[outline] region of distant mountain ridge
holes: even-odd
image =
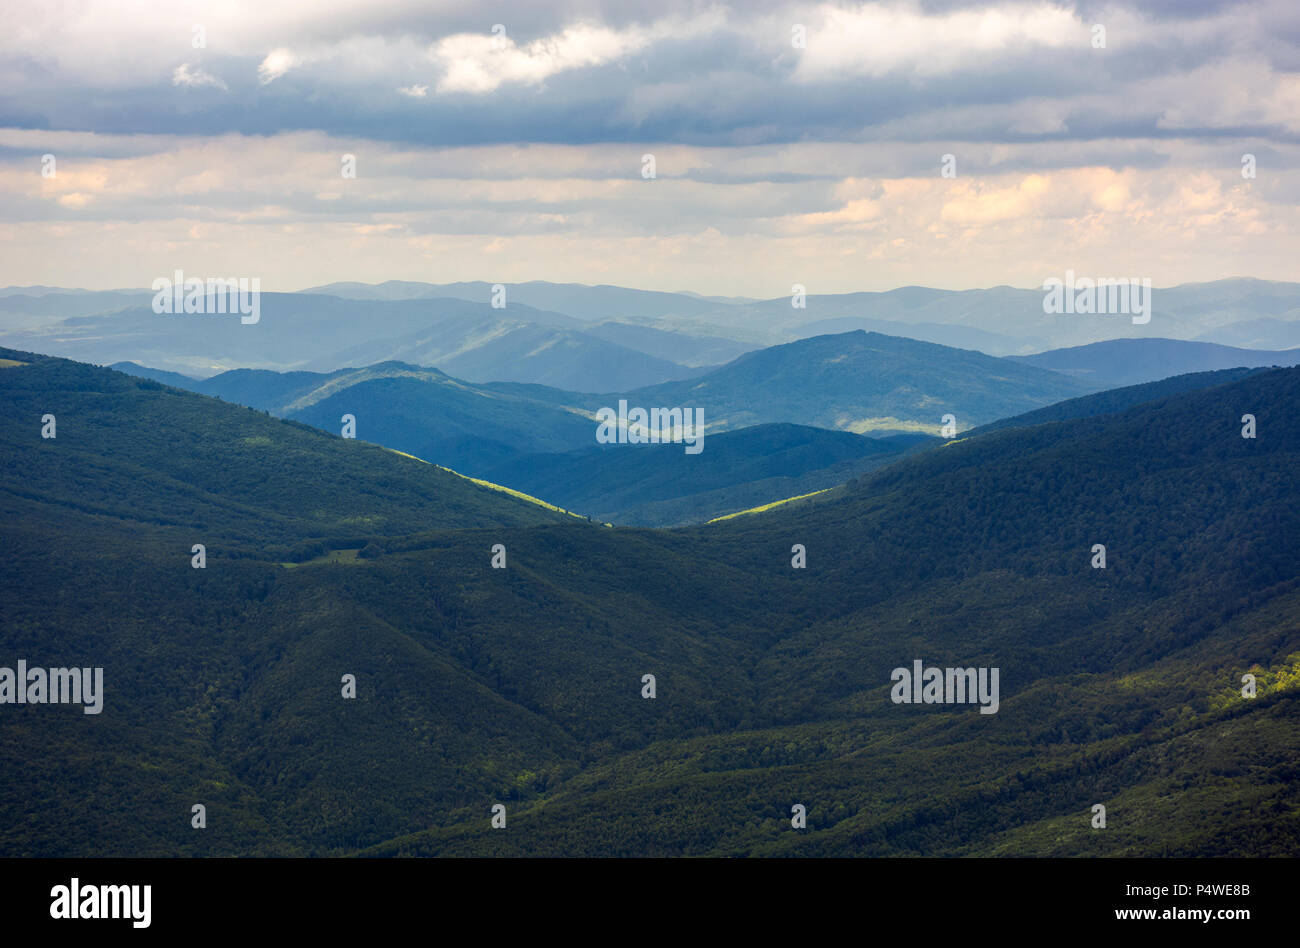
[[[484,476],[490,468],[522,453],[568,451],[594,443],[595,421],[580,411],[476,386],[434,369],[397,362],[388,362],[357,369],[343,369],[329,373],[297,372],[284,373],[251,369],[232,370],[204,380],[188,380],[123,364],[114,367],[203,394],[297,420],[329,432],[339,432],[344,414],[355,417],[358,436],[470,476]]]
[[[787,422],[855,432],[917,431],[938,434],[945,414],[954,414],[958,430],[1080,394],[1089,388],[1060,374],[971,351],[875,333],[855,332],[815,337],[751,352],[698,378],[637,389],[627,395],[647,404],[703,406],[707,424],[730,429],[763,422]]]
[[[1111,340],[1179,340],[1223,344],[1260,351],[1300,347],[1300,284],[1241,278],[1153,289],[1151,323],[1135,326],[1127,317],[1044,314],[1042,289],[1001,286],[961,291],[911,286],[880,292],[824,294],[812,287],[796,308],[789,296],[763,300],[536,281],[502,285],[504,309],[493,308],[495,284],[483,281],[436,284],[394,281],[382,284],[336,283],[298,293],[263,293],[265,315],[259,332],[232,332],[222,319],[204,327],[161,321],[149,310],[149,290],[81,291],[45,287],[0,289],[0,343],[100,363],[128,361],[201,377],[235,367],[326,370],[393,359],[435,366],[466,380],[541,383],[572,391],[599,392],[679,380],[752,350],[807,338],[859,329],[997,355],[1029,356]],[[1228,366],[1188,363],[1168,366],[1168,374]],[[1140,381],[1138,376],[1122,376],[1113,383]]]
[[[98,363],[131,362],[198,377],[231,367],[330,371],[344,366],[398,359],[438,366],[479,381],[494,379],[548,384],[595,391],[621,383],[644,384],[696,374],[694,370],[568,327],[577,324],[573,317],[536,310],[519,303],[506,310],[455,299],[429,299],[361,302],[329,296],[263,293],[259,322],[244,326],[237,317],[213,315],[158,315],[148,306],[133,306],[113,313],[72,317],[24,331],[0,334],[0,340],[18,347]]]
[[[657,318],[667,316],[693,316],[716,309],[719,301],[685,294],[635,289],[609,285],[564,284],[540,281],[500,284],[505,287],[507,306],[517,303],[540,309],[561,312],[583,321],[597,321],[626,318]],[[380,284],[338,283],[306,289],[301,292],[348,296],[357,299],[414,299],[440,297],[487,303],[492,299],[494,283],[478,281],[434,284],[388,281]]]
[[[1088,388],[1056,373],[968,351],[876,334],[858,332],[810,339],[743,355],[731,363],[679,384],[592,395],[521,383],[474,384],[434,369],[397,361],[321,373],[240,369],[199,381],[122,364],[122,369],[337,432],[345,414],[354,418],[359,436],[472,476],[481,477],[606,522],[661,526],[703,521],[802,494],[834,487],[939,434],[946,414],[955,415],[955,431],[1079,394]],[[625,401],[633,406],[702,409],[706,434],[704,456],[688,457],[676,445],[597,445],[595,411]],[[909,436],[876,441],[859,435],[866,432]]]
[[[1242,367],[1292,366],[1300,363],[1300,350],[1266,351],[1243,349],[1205,342],[1152,338],[1140,339],[1112,340],[1025,356],[1011,356],[1016,361],[1064,373],[1099,387],[1114,387],[1139,384],[1188,373]]]
[[[590,417],[598,409],[627,398],[630,405],[702,408],[707,432],[778,422],[862,433],[919,432],[938,434],[945,414],[954,414],[957,431],[1071,397],[1096,388],[1053,371],[938,344],[858,331],[812,338],[745,353],[730,362],[679,381],[594,393],[575,392],[533,383],[474,383],[481,395],[500,394]],[[280,377],[227,373],[207,383],[186,387],[281,413],[294,411],[285,393],[317,387],[330,380],[323,375],[288,373]],[[399,364],[391,371],[420,374],[447,383],[448,373]],[[367,370],[353,369],[324,374],[332,378],[361,379],[356,373],[383,371],[379,363]]]

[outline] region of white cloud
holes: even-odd
[[[494,90],[504,83],[538,84],[554,74],[582,67],[596,66],[621,57],[646,45],[649,38],[639,30],[617,31],[601,27],[579,25],[519,47],[510,37],[487,34],[459,34],[443,38],[432,48],[431,57],[445,71],[437,86],[440,92],[486,93]]]
[[[186,63],[175,68],[172,77],[173,86],[200,87],[214,87],[228,92],[228,86],[223,80],[207,72],[197,65]]]
[[[1004,283],[1030,287],[1071,260],[1076,272],[1144,272],[1163,285],[1242,274],[1278,279],[1294,278],[1296,196],[1281,174],[1246,182],[1221,144],[1162,138],[1145,141],[1145,158],[1132,142],[1111,142],[1094,155],[1132,154],[1138,164],[1061,166],[1058,142],[961,148],[958,179],[940,178],[938,157],[946,146],[931,142],[864,149],[850,142],[710,149],[660,143],[429,148],[340,139],[315,132],[132,139],[68,133],[48,144],[39,132],[0,131],[0,146],[60,151],[58,178],[42,179],[30,157],[0,159],[0,283],[43,282],[97,286],[147,285],[149,272],[166,272],[176,248],[189,247],[206,270],[262,273],[282,289],[350,279],[545,279],[774,296],[789,290],[791,267],[817,292],[882,289],[909,283],[955,287]],[[639,156],[654,151],[664,166],[706,173],[712,182],[663,174],[651,184],[639,177]],[[365,154],[365,189],[339,178],[339,154]],[[1300,167],[1300,145],[1276,145],[1272,159],[1279,167]],[[497,265],[484,264],[485,248],[502,248]],[[201,225],[202,248],[194,247],[194,225]],[[1240,149],[1260,150],[1259,140],[1241,142]],[[1167,150],[1171,163],[1150,161]]]
[[[1089,49],[1089,29],[1068,7],[1039,3],[1011,3],[927,14],[915,3],[865,4],[856,9],[822,4],[808,30],[807,47],[800,56],[795,78],[808,81],[855,75],[880,76],[901,70],[920,75],[942,75],[973,66],[988,65],[994,56],[1075,46],[1082,50]]]
[[[617,61],[662,40],[680,40],[721,29],[726,23],[725,13],[717,8],[690,18],[668,17],[647,26],[631,26],[621,30],[587,23],[576,23],[556,33],[519,45],[505,33],[462,33],[442,38],[431,48],[430,57],[444,72],[437,86],[439,92],[489,93],[507,83],[538,85],[553,75],[577,69],[594,67]]]
[[[780,0],[710,9],[680,0],[636,7],[570,0],[488,16],[467,0],[451,0],[432,18],[416,0],[234,0],[193,7],[170,0],[122,0],[124,5],[45,0],[17,30],[0,31],[0,86],[34,118],[25,129],[0,129],[0,282],[128,284],[123,246],[139,256],[145,277],[202,222],[204,269],[235,272],[273,264],[287,285],[308,285],[338,278],[465,277],[574,279],[755,295],[788,291],[792,261],[809,287],[851,289],[899,285],[1032,284],[1084,247],[1076,272],[1124,272],[1135,261],[1167,283],[1219,275],[1293,276],[1300,200],[1300,74],[1294,73],[1295,2],[1274,0],[1155,18],[1113,2],[1079,12],[1066,0],[1000,0],[949,2]],[[249,82],[255,71],[263,86],[293,73],[276,91],[299,97],[291,118]],[[339,154],[364,154],[365,186],[339,178]],[[463,121],[465,113],[495,91],[494,124]],[[58,178],[44,180],[32,172],[45,152],[58,154]],[[1092,50],[1088,28],[1095,18],[1108,26],[1108,50]],[[1245,151],[1259,155],[1259,178],[1241,179],[1239,159]],[[940,155],[957,154],[958,179],[940,178]],[[640,178],[640,155],[657,155],[658,180]],[[560,76],[573,97],[530,92]],[[807,49],[790,47],[790,24],[808,25]],[[231,90],[204,67],[233,77],[237,99],[197,90]],[[207,50],[190,48],[192,23],[207,27]],[[330,131],[274,133],[277,120]],[[359,139],[353,117],[365,115],[376,139]],[[208,125],[172,120],[207,108]],[[491,23],[505,18],[510,33],[496,45]],[[438,148],[392,143],[403,140],[474,146]],[[412,107],[400,97],[419,100],[420,122],[405,121]],[[503,249],[486,273],[482,248]],[[190,137],[171,134],[177,126],[210,130]]]
[[[289,48],[281,47],[273,50],[266,56],[258,67],[259,82],[264,85],[269,84],[282,76],[301,62]]]

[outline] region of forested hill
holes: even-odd
[[[76,511],[132,525],[170,526],[200,531],[204,536],[261,545],[291,546],[322,538],[342,539],[443,527],[523,525],[573,519],[558,511],[477,485],[448,471],[364,442],[332,436],[302,424],[274,419],[260,412],[81,363],[0,349],[0,364],[19,363],[0,370],[0,396],[7,407],[0,415],[0,438],[5,455],[0,484],[10,510],[30,526],[45,516]],[[42,438],[42,417],[54,415],[54,439]]]
[[[768,603],[768,613],[733,632],[751,685],[733,692],[738,725],[661,742],[597,764],[525,809],[518,834],[495,834],[477,816],[376,847],[373,853],[654,853],[878,855],[1282,854],[1300,844],[1295,782],[1300,740],[1300,527],[1295,474],[1300,468],[1300,439],[1286,421],[1300,397],[1300,371],[1287,368],[1135,406],[1122,413],[991,433],[916,455],[867,476],[839,502],[787,508],[669,535],[667,548],[729,565],[752,577],[757,589],[726,599],[731,615]],[[895,705],[888,698],[891,670],[917,659],[939,667],[999,667],[1003,691],[999,713]],[[818,830],[791,832],[788,808],[797,801],[818,817]],[[1091,828],[1092,806],[1101,803],[1111,814],[1105,833]],[[706,607],[679,595],[684,623]],[[1259,697],[1242,697],[1242,675],[1256,676]],[[806,548],[806,570],[790,569],[795,544]],[[1256,438],[1242,438],[1242,414],[1255,415]],[[1095,568],[1097,543],[1107,547],[1105,568]]]
[[[14,816],[0,830],[0,855],[467,854],[677,855],[1280,854],[1300,848],[1296,769],[1300,760],[1300,438],[1288,422],[1300,397],[1300,370],[1275,370],[1100,416],[991,432],[912,455],[865,476],[839,499],[679,531],[607,529],[502,497],[406,458],[103,370],[3,352],[0,598],[5,602],[4,666],[102,666],[106,704],[98,716],[57,705],[0,706],[0,808]],[[890,672],[913,663],[1000,670],[1000,708],[893,703]],[[193,569],[189,545],[212,537],[205,569]],[[58,415],[57,439],[40,439],[42,414]],[[1091,828],[1093,805],[1108,807],[1108,828]],[[1255,415],[1257,438],[1241,438],[1242,414]],[[191,828],[193,805],[207,807],[207,829]],[[793,805],[807,807],[807,829],[791,828]],[[1245,672],[1257,676],[1258,697],[1240,695]],[[493,805],[508,808],[507,828],[491,828]],[[316,556],[287,555],[294,544],[328,547]],[[345,533],[365,542],[359,551],[334,545]],[[356,698],[342,696],[343,675],[356,676]],[[806,568],[792,569],[793,546],[806,548]],[[492,568],[494,545],[506,548],[505,568]],[[1096,544],[1106,545],[1106,568],[1094,568]]]
[[[1046,369],[959,348],[860,330],[808,338],[750,352],[700,377],[645,387],[629,394],[630,404],[695,405],[705,408],[707,424],[733,428],[768,422],[786,422],[862,432],[905,430],[937,433],[945,413],[955,414],[958,431],[1090,391],[1096,387]]]
[[[1139,405],[1172,396],[1230,383],[1268,369],[1241,367],[1177,375],[1155,381],[1126,386],[1069,399],[1019,415],[1002,418],[965,433],[965,437],[971,437],[991,431],[1013,427],[1028,427],[1040,424],[1122,412]]]

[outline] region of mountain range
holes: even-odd
[[[1300,284],[1238,279],[1154,289],[1151,323],[1135,326],[1125,317],[1044,314],[1042,290],[1005,287],[956,291],[911,286],[878,293],[819,294],[763,300],[542,282],[494,285],[486,282],[436,284],[393,281],[375,285],[338,283],[294,293],[263,292],[259,323],[245,326],[235,318],[154,315],[149,290],[86,291],[14,286],[0,291],[0,344],[104,364],[126,360],[202,378],[232,368],[321,371],[395,360],[428,366],[470,381],[535,383],[592,394],[685,380],[749,352],[812,337],[861,330],[1002,356],[1037,356],[1111,340],[1145,341],[1157,349],[1172,341],[1195,341],[1244,349],[1273,351],[1300,347]],[[1187,349],[1185,372],[1221,367]],[[1153,380],[1127,375],[1114,384]],[[1177,374],[1181,366],[1171,363],[1166,374]],[[1257,350],[1250,360],[1270,358]]]
[[[1089,390],[1087,386],[1054,372],[972,352],[898,338],[858,332],[809,339],[747,354],[688,382],[593,395],[528,384],[477,384],[412,364],[390,362],[326,373],[238,369],[200,380],[124,362],[114,366],[126,372],[300,421],[331,432],[339,432],[345,415],[354,418],[357,436],[469,475],[555,499],[555,503],[603,521],[652,526],[699,522],[838,484],[941,432],[945,414],[954,413],[953,433]],[[711,449],[702,457],[686,456],[678,444],[642,445],[632,454],[602,449],[596,442],[597,410],[620,404],[702,410]],[[863,438],[866,433],[909,437]]]
[[[475,384],[430,368],[395,361],[326,373],[238,369],[201,380],[123,362],[114,368],[338,432],[347,414],[356,421],[358,436],[469,475],[509,486],[605,522],[647,526],[667,526],[704,521],[842,484],[942,431],[943,415],[954,415],[952,434],[1006,424],[1012,416],[1057,418],[1089,390],[1175,371],[1182,391],[1201,384],[1201,374],[1181,371],[1206,365],[1265,365],[1287,359],[1287,353],[1259,353],[1175,340],[1125,340],[1027,358],[999,359],[974,352],[860,331],[808,339],[749,353],[686,382],[594,395],[520,383]],[[712,448],[706,457],[685,456],[678,445],[644,445],[631,454],[596,445],[596,410],[623,401],[631,405],[701,408]],[[1113,405],[1129,388],[1097,396],[1096,404]]]
[[[780,342],[808,336],[861,329],[979,350],[996,355],[1027,354],[1038,350],[1075,346],[1117,337],[1145,338],[1153,336],[1214,342],[1248,348],[1283,349],[1300,345],[1295,326],[1300,315],[1300,284],[1241,278],[1154,288],[1152,322],[1141,327],[1114,317],[1054,316],[1043,313],[1044,290],[1002,286],[958,291],[908,285],[884,292],[818,293],[816,287],[804,287],[802,306],[791,305],[795,294],[763,300],[638,290],[620,287],[532,282],[508,285],[510,299],[538,309],[567,314],[585,322],[607,319],[681,327],[713,326],[719,335],[744,332],[751,341]],[[391,281],[381,284],[331,284],[302,292],[386,300],[446,297],[485,302],[493,288],[488,282],[434,284]]]
[[[1300,348],[1281,351],[1250,350],[1212,343],[1153,338],[1104,341],[1083,346],[1049,351],[1033,355],[1012,357],[1017,361],[1060,372],[1101,388],[1127,386],[1156,381],[1175,375],[1239,367],[1292,366],[1300,363]]]
[[[0,717],[4,855],[1289,855],[1300,845],[1294,790],[1300,749],[1300,510],[1295,486],[1300,440],[1288,418],[1300,397],[1300,368],[1263,369],[1100,402],[1063,420],[1024,421],[911,450],[815,499],[679,530],[610,529],[379,447],[107,369],[3,349],[0,495],[7,652],[36,666],[95,665],[105,669],[104,713],[43,705],[9,706]],[[892,670],[914,664],[1000,670],[998,711],[892,701]],[[190,828],[192,804],[207,806],[208,829]],[[791,829],[792,805],[807,807],[807,829]],[[1091,828],[1096,803],[1108,807],[1107,829]],[[510,814],[504,832],[489,822],[496,803]],[[356,699],[341,696],[341,676],[356,676]],[[194,543],[206,544],[206,568],[192,568]],[[57,437],[41,437],[44,415],[57,416]],[[1242,414],[1255,416],[1256,438],[1242,438]],[[1241,695],[1245,673],[1257,677],[1258,697]]]

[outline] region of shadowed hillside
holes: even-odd
[[[1300,396],[1300,370],[1273,370],[1104,415],[991,432],[920,452],[865,475],[838,499],[677,531],[606,529],[499,496],[413,460],[105,370],[5,351],[3,436],[8,464],[2,487],[7,661],[103,666],[106,700],[100,716],[60,706],[6,706],[0,720],[4,854],[926,854],[1284,854],[1300,845],[1295,789],[1300,750],[1300,515],[1294,480],[1300,441],[1288,419]],[[1000,669],[1000,709],[891,702],[891,670],[912,664]],[[333,548],[348,530],[366,534],[358,556],[288,555],[291,542]],[[500,801],[511,813],[507,832],[489,828],[489,808]],[[1111,813],[1105,833],[1090,829],[1090,806],[1102,801]],[[208,831],[189,830],[189,806],[208,805]],[[190,542],[209,545],[206,569],[190,568]],[[58,414],[58,439],[39,438],[43,412]],[[791,804],[808,806],[808,830],[790,829]],[[1239,695],[1244,672],[1258,676],[1258,698]],[[1241,438],[1241,414],[1256,415],[1258,438]],[[356,675],[357,698],[341,697],[342,675]],[[1095,543],[1107,545],[1106,569],[1091,568]],[[806,569],[791,569],[792,545],[806,547]],[[491,567],[496,543],[508,551],[505,569]],[[644,675],[655,675],[655,699],[642,698]]]

